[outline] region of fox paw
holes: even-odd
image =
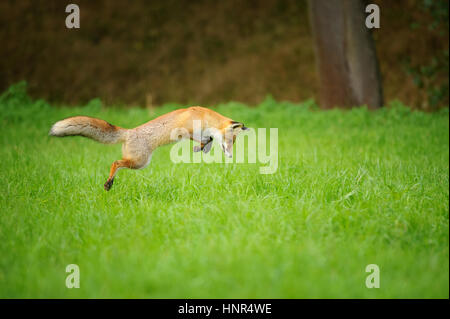
[[[104,189],[107,191],[109,191],[111,188],[113,184],[114,180],[114,179],[109,180],[109,179],[105,182],[104,187]]]
[[[196,152],[202,151],[202,150],[201,146],[196,145],[195,147],[194,145],[193,151]]]

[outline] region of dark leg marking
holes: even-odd
[[[105,182],[104,187],[105,190],[108,191],[110,190],[113,184],[114,180],[114,178],[110,179],[109,179]]]

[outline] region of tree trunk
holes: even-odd
[[[320,82],[320,101],[321,107],[327,109],[335,107],[348,108],[365,105],[372,109],[382,107],[383,101],[381,78],[374,43],[371,32],[365,25],[366,14],[365,9],[365,1],[361,0],[309,0],[310,18],[315,40],[316,57]]]

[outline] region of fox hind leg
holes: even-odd
[[[133,159],[127,158],[123,158],[122,160],[118,160],[112,163],[109,176],[107,180],[104,185],[104,189],[108,191],[110,190],[113,184],[116,175],[118,170],[122,168],[137,169],[141,169],[146,167],[150,162],[152,156],[151,152],[147,152],[149,153],[140,154],[140,156],[136,156],[130,157]],[[131,154],[126,154],[129,155]]]
[[[134,168],[135,166],[133,161],[126,159],[121,159],[123,160],[118,160],[112,163],[109,176],[107,180],[104,185],[104,189],[108,191],[110,190],[113,184],[115,176],[118,170],[122,168]]]

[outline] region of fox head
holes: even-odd
[[[248,128],[244,126],[244,124],[240,122],[232,121],[225,127],[224,127],[218,140],[218,141],[221,146],[223,151],[227,157],[231,158],[233,154],[233,145],[236,139],[236,136],[242,131],[248,130]]]

